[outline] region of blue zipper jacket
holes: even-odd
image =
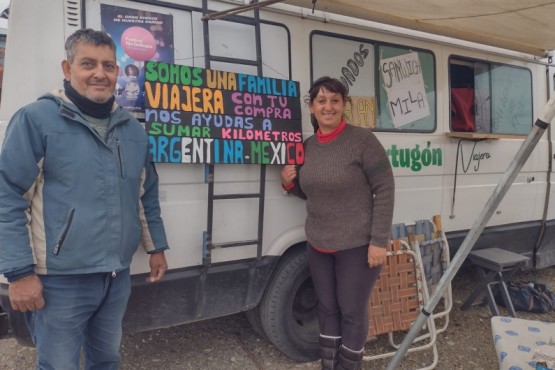
[[[108,128],[108,138],[106,144],[61,91],[57,95],[47,94],[16,112],[9,124],[0,156],[0,272],[8,275],[23,271],[33,266],[36,274],[79,274],[118,271],[129,267],[133,255],[140,243],[151,254],[168,248],[158,200],[158,177],[150,158],[147,134],[138,121],[122,108],[114,106]]]

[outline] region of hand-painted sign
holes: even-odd
[[[410,123],[430,115],[430,110],[426,94],[420,61],[417,52],[412,52],[407,54],[380,60],[380,67],[383,83],[388,96],[388,105],[394,126],[399,127]]]
[[[366,128],[376,128],[376,101],[375,97],[369,96],[351,96],[351,103],[346,105],[344,113],[347,119],[350,124]]]
[[[301,164],[304,159],[302,140],[301,112],[298,82],[237,73],[204,69],[196,67],[156,62],[145,62],[145,127],[149,136],[152,156],[155,162],[181,163],[236,164]]]

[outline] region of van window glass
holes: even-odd
[[[436,125],[435,92],[435,61],[432,52],[400,46],[383,45],[377,42],[364,39],[352,38],[321,32],[314,32],[311,36],[311,64],[313,81],[324,75],[340,79],[348,89],[348,93],[352,100],[352,104],[347,106],[346,114],[349,123],[381,131],[405,131],[428,132],[433,131]],[[387,64],[382,72],[382,64],[376,65],[377,62]],[[388,85],[384,87],[385,79]]]
[[[319,34],[314,34],[311,40],[312,50],[311,56],[313,81],[323,76],[328,76],[340,79],[347,88],[348,93],[352,100],[352,104],[348,104],[345,113],[349,122],[356,125],[369,128],[375,128],[376,121],[375,67],[374,46],[366,40],[348,39]]]
[[[533,116],[532,107],[532,79],[530,71],[523,68],[460,58],[450,58],[450,90],[451,132],[468,132],[502,134],[525,135],[529,133],[532,127]]]
[[[528,134],[532,127],[533,120],[532,105],[532,84],[530,71],[526,69],[500,65],[494,65],[492,69],[492,132],[503,134]]]

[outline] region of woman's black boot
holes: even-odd
[[[359,351],[354,351],[347,348],[341,344],[338,359],[338,363],[336,369],[339,370],[359,370],[362,362],[363,350]]]
[[[333,370],[337,369],[337,367],[339,348],[341,344],[341,337],[337,337],[319,336],[320,349],[320,353],[322,370]]]

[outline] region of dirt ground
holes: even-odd
[[[309,363],[299,363],[284,356],[271,344],[257,335],[250,327],[244,315],[238,314],[232,316],[164,329],[126,335],[123,340],[122,349],[123,359],[121,369],[130,370],[161,368],[165,370],[228,370],[232,369],[251,370],[277,370],[298,369],[315,370],[320,368],[317,362]],[[463,312],[459,308],[479,280],[476,271],[470,267],[463,267],[457,274],[452,282],[454,306],[449,315],[449,324],[446,330],[438,336],[438,351],[439,361],[435,369],[447,370],[496,370],[498,366],[491,333],[489,308],[476,305]],[[34,370],[34,350],[20,346],[13,339],[0,340],[0,370]],[[512,280],[521,280],[543,282],[555,292],[555,266],[545,269],[518,273]],[[421,352],[409,353],[400,365],[400,370],[413,370],[431,363],[431,351],[427,350]],[[384,335],[367,343],[368,353],[386,352],[387,339]],[[518,317],[522,318],[555,322],[555,311],[544,314],[535,314],[518,312]],[[377,369],[384,370],[390,360],[376,360],[363,363],[363,370]],[[507,311],[500,307],[502,315]]]

